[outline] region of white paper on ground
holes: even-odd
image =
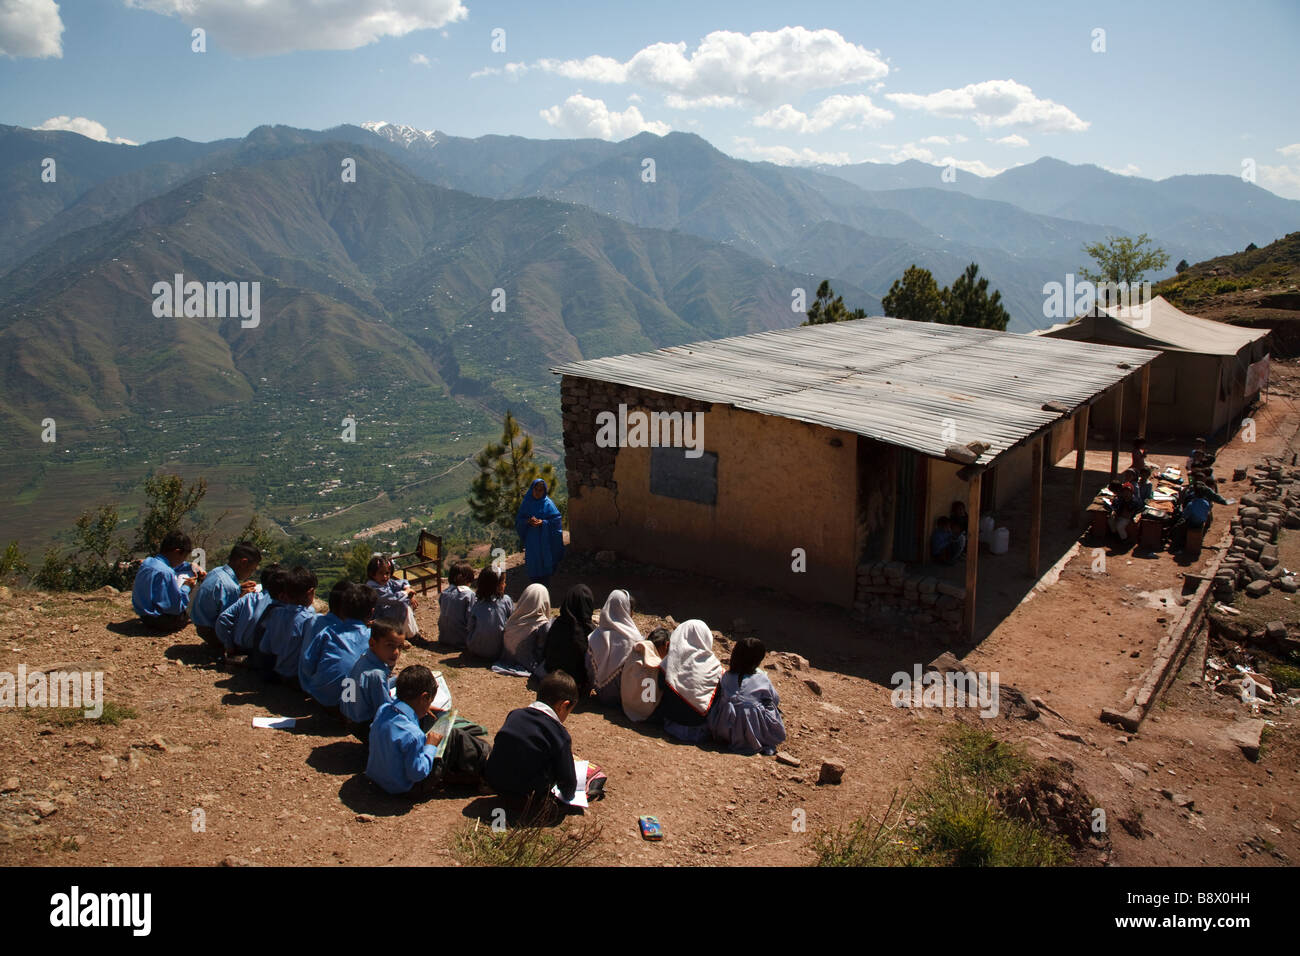
[[[288,717],[253,717],[253,727],[258,728],[281,729],[290,729],[296,727],[296,718]]]
[[[588,769],[588,761],[574,758],[576,785],[574,798],[568,801],[568,805],[583,808],[589,807],[586,790],[586,785]],[[563,799],[557,786],[552,791],[557,798]]]

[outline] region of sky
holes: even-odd
[[[1046,156],[1153,179],[1188,173],[1244,174],[1281,196],[1300,199],[1300,74],[1293,55],[1300,42],[1300,2],[1107,2],[889,3],[746,0],[739,3],[664,0],[109,0],[0,0],[0,124],[73,130],[98,139],[136,143],[177,136],[200,141],[242,136],[263,123],[323,130],[344,123],[383,121],[470,137],[491,133],[541,138],[597,137],[617,141],[643,132],[695,132],[731,156],[790,164],[920,160],[984,176]]]

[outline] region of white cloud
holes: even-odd
[[[1000,138],[989,138],[988,141],[995,144],[1016,148],[1023,148],[1027,147],[1031,144],[1028,139],[1018,134],[1010,134]]]
[[[1140,172],[1140,167],[1132,162],[1122,167],[1116,167],[1102,166],[1102,168],[1117,175],[1126,176],[1137,176]]]
[[[1029,87],[1009,79],[986,81],[956,89],[947,89],[931,94],[893,93],[885,94],[887,99],[903,108],[923,110],[934,115],[952,118],[969,118],[983,129],[1014,127],[1041,132],[1082,132],[1091,124],[1081,119],[1065,106],[1035,96]]]
[[[58,4],[52,0],[0,0],[0,55],[15,58],[62,58],[61,36],[65,28],[60,15]]]
[[[1287,198],[1300,199],[1300,167],[1284,165],[1275,166],[1259,165],[1257,171],[1258,184],[1278,195]]]
[[[940,167],[952,166],[985,177],[994,176],[1002,172],[1005,168],[992,167],[980,160],[961,160],[951,156],[937,158],[932,150],[916,143],[907,143],[900,146],[882,146],[889,151],[889,162],[898,163],[908,160],[917,160]],[[928,137],[927,140],[940,139],[942,137]]]
[[[469,79],[475,79],[487,76],[504,75],[510,79],[516,79],[530,68],[526,64],[521,62],[509,62],[503,67],[486,67],[470,74]]]
[[[750,137],[734,137],[735,154],[739,157],[771,162],[781,165],[811,165],[816,164],[843,165],[853,162],[847,152],[819,152],[806,147],[798,150],[784,146],[760,146]]]
[[[893,119],[893,113],[888,110],[875,106],[866,94],[850,95],[837,94],[826,98],[816,106],[811,114],[806,114],[786,104],[755,117],[752,122],[757,126],[806,133],[816,133],[837,126],[847,129],[854,129],[863,126],[878,126]]]
[[[686,43],[656,43],[641,49],[625,62],[596,54],[580,60],[540,60],[537,67],[571,79],[614,84],[635,83],[682,97],[677,103],[722,104],[720,98],[766,106],[805,91],[880,80],[890,71],[879,53],[850,42],[833,29],[809,30],[803,27],[785,27],[775,31],[744,34],[728,31],[710,32],[688,56]]]
[[[621,112],[610,110],[602,100],[589,98],[580,94],[571,95],[563,104],[539,111],[541,116],[548,124],[574,136],[583,137],[592,136],[607,140],[622,140],[642,132],[664,135],[671,131],[671,127],[665,123],[645,120],[639,109],[633,105]]]
[[[1289,157],[1300,157],[1300,143],[1296,143],[1277,148],[1277,152]]]
[[[935,145],[950,145],[950,140],[948,137],[936,135],[932,135],[919,140],[920,144]]]
[[[678,110],[727,108],[740,105],[736,97],[729,96],[717,96],[687,97],[676,94],[668,94],[665,98],[665,104],[668,108]]]
[[[469,10],[458,0],[350,0],[346,2],[305,0],[125,0],[128,6],[177,17],[189,26],[205,28],[210,47],[247,55],[272,55],[301,50],[348,50],[361,47],[387,36],[400,37],[419,30],[437,28],[466,18]]]
[[[414,65],[419,65],[429,67],[431,64],[428,58],[422,54],[413,54],[410,58],[410,63]]]
[[[634,103],[639,103],[643,101],[643,97],[639,94],[636,93],[632,93],[627,96],[627,101]]]
[[[105,126],[99,122],[83,117],[72,117],[61,115],[46,120],[34,129],[43,130],[52,130],[73,132],[94,140],[125,145],[139,145],[134,141],[119,137],[110,137]]]

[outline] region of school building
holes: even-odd
[[[582,551],[613,550],[624,558],[851,607],[862,599],[865,566],[889,561],[889,573],[928,558],[929,532],[955,499],[965,501],[975,528],[982,508],[996,508],[1012,495],[1029,495],[1033,505],[1029,562],[1037,574],[1044,456],[1055,462],[1076,449],[1073,500],[1067,504],[1077,520],[1083,497],[1083,455],[1092,405],[1122,403],[1125,383],[1136,376],[1141,396],[1155,352],[880,317],[847,322],[777,330],[638,353],[573,362],[551,369],[560,376],[572,548]],[[938,604],[944,622],[972,636],[980,550],[972,544],[967,554],[963,589],[948,589]],[[1111,466],[1118,468],[1120,432],[1114,432]]]

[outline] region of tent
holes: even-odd
[[[1189,315],[1158,295],[1145,306],[1126,308],[1096,308],[1070,322],[1032,333],[1048,337],[1157,350],[1163,354],[1150,366],[1146,435],[1153,438],[1201,435],[1208,436],[1232,428],[1268,380],[1269,358],[1267,347],[1268,330],[1242,328]],[[1142,383],[1138,380],[1128,381],[1123,400],[1125,432],[1137,435]],[[1095,407],[1092,423],[1103,430],[1113,426],[1113,410],[1108,404]]]

